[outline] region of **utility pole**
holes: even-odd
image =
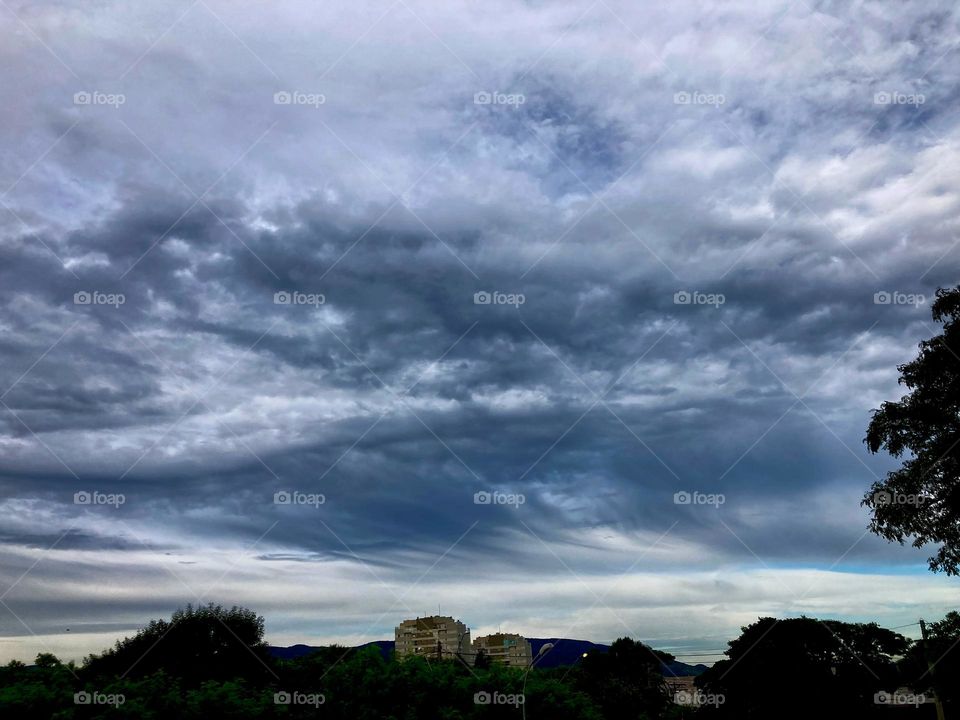
[[[931,659],[928,650],[928,638],[926,624],[924,620],[920,618],[919,622],[923,643],[923,653],[928,666],[928,672],[931,677],[931,684],[934,690],[935,697],[934,697],[937,716],[937,720],[945,720],[944,712],[935,676],[934,667],[934,663]]]

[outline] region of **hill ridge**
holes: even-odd
[[[609,645],[590,641],[567,638],[529,638],[534,656],[540,652],[540,648],[547,643],[551,643],[555,646],[536,662],[537,668],[545,668],[569,666],[575,664],[585,653],[596,652],[606,653],[609,649]],[[287,647],[269,646],[271,655],[280,659],[295,659],[320,649],[325,646],[311,646],[303,644],[296,644]],[[677,661],[663,665],[663,674],[668,677],[701,675],[708,667],[702,664],[692,665]],[[394,640],[377,640],[352,647],[357,648],[376,646],[385,658],[389,658],[394,650]]]

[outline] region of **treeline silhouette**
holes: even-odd
[[[306,718],[428,720],[482,718],[550,718],[554,720],[648,720],[678,718],[809,718],[816,715],[849,718],[935,718],[932,702],[906,703],[906,699],[931,698],[936,685],[950,718],[955,716],[960,681],[960,615],[954,612],[931,626],[926,646],[877,625],[802,618],[783,620],[761,618],[730,643],[727,657],[697,679],[695,689],[671,687],[662,670],[674,657],[626,637],[614,642],[607,653],[591,653],[570,667],[525,670],[483,661],[472,667],[463,661],[411,658],[401,662],[384,658],[376,647],[354,648],[330,646],[291,661],[274,658],[264,640],[264,619],[249,609],[212,605],[180,609],[168,620],[153,620],[135,635],[77,665],[41,653],[32,666],[14,661],[0,669],[0,717],[7,719],[138,718],[165,720],[212,718]],[[699,708],[679,706],[673,701],[693,698],[704,704]],[[911,691],[892,702],[897,687]]]

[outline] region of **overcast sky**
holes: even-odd
[[[900,396],[896,366],[915,357],[917,341],[936,332],[928,308],[936,288],[957,285],[960,160],[958,16],[950,2],[460,2],[233,2],[206,0],[145,3],[3,0],[0,20],[0,661],[48,650],[78,658],[191,601],[247,605],[265,616],[268,641],[279,644],[388,639],[401,619],[442,610],[473,628],[608,641],[625,634],[679,653],[715,651],[761,614],[878,621],[889,628],[955,608],[957,583],[926,570],[928,551],[888,544],[869,534],[861,496],[894,463],[861,443],[873,407]]]

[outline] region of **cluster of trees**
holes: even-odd
[[[168,620],[156,620],[103,653],[87,657],[80,665],[62,663],[52,655],[42,654],[32,666],[14,662],[0,669],[0,717],[5,719],[140,718],[161,720],[223,718],[307,718],[443,720],[529,716],[571,720],[669,717],[671,704],[659,665],[674,659],[629,639],[617,640],[608,655],[589,656],[572,668],[525,671],[492,663],[476,669],[459,662],[413,658],[401,663],[386,660],[376,647],[354,649],[332,646],[294,660],[272,658],[264,641],[263,619],[250,610],[210,605],[179,610]]]
[[[376,647],[356,649],[331,646],[292,661],[272,658],[263,639],[263,619],[250,610],[211,605],[177,611],[170,620],[157,620],[115,646],[76,665],[42,653],[30,667],[16,661],[0,669],[0,717],[7,719],[129,718],[166,720],[212,718],[313,718],[435,720],[494,718],[549,718],[557,720],[667,720],[685,718],[808,718],[816,714],[848,718],[881,718],[889,708],[876,704],[876,694],[903,686],[932,695],[934,676],[950,717],[960,691],[960,614],[953,613],[931,626],[926,651],[937,660],[937,675],[931,676],[922,647],[896,633],[871,624],[855,624],[802,618],[785,620],[762,618],[731,643],[727,656],[697,680],[699,694],[709,702],[697,710],[676,705],[662,672],[673,657],[626,637],[615,641],[607,653],[591,653],[573,666],[526,672],[489,662],[473,669],[458,661],[412,658],[400,663],[385,659]],[[910,716],[925,717],[923,707]]]
[[[766,617],[743,629],[741,636],[728,644],[727,659],[718,662],[696,680],[705,698],[721,697],[723,702],[705,707],[701,713],[704,717],[750,720],[774,716],[782,718],[841,717],[850,719],[895,717],[936,718],[933,698],[938,695],[947,709],[946,717],[955,717],[960,704],[960,614],[951,611],[943,621],[930,625],[927,642],[914,642],[897,633],[877,625],[802,618],[780,620]]]

